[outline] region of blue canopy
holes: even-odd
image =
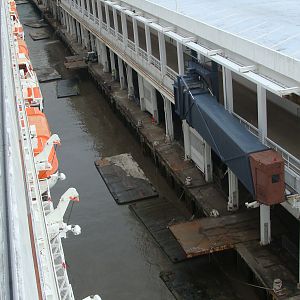
[[[249,154],[269,149],[264,145],[253,135],[231,114],[225,110],[224,106],[218,103],[215,97],[211,95],[208,91],[195,86],[194,88],[188,88],[190,78],[184,79],[179,76],[174,88],[176,111],[179,116],[187,121],[189,125],[195,129],[211,147],[220,158],[233,172],[248,190],[251,194],[255,195],[249,159]]]

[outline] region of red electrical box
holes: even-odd
[[[280,203],[284,201],[285,189],[284,166],[284,160],[280,154],[273,150],[264,151],[253,153],[249,155],[253,182],[256,196],[256,200],[261,203],[267,205],[272,205]]]

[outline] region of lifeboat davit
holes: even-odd
[[[43,100],[43,98],[39,86],[35,86],[33,87],[27,87],[23,88],[23,97],[25,101],[26,106],[34,107],[38,107],[42,112],[43,108],[43,104],[42,106]]]
[[[36,166],[38,171],[38,177],[40,182],[41,190],[42,194],[46,192],[50,189],[56,184],[59,179],[63,180],[66,176],[58,171],[58,162],[55,149],[54,147],[56,144],[60,144],[60,138],[55,134],[51,135],[48,123],[45,114],[35,107],[27,107],[26,110],[28,121],[33,138],[32,142]]]

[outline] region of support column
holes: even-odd
[[[150,61],[150,56],[152,55],[152,51],[151,36],[150,29],[149,25],[145,23],[145,33],[146,43],[146,47],[148,58],[149,63]]]
[[[94,17],[95,18],[96,18],[96,14],[95,1],[97,0],[92,0],[92,14]]]
[[[85,42],[85,38],[83,26],[79,23],[80,30],[81,34],[81,43],[84,48]]]
[[[138,74],[138,83],[139,89],[140,103],[140,107],[142,111],[145,111],[146,109],[145,104],[145,100],[144,87],[143,80],[142,76]]]
[[[204,140],[203,139],[204,143],[204,163],[205,171],[204,173],[206,182],[212,182],[213,180],[213,167],[211,155],[211,148],[209,144]]]
[[[172,103],[166,97],[162,96],[164,101],[165,122],[166,135],[166,139],[169,141],[173,141],[174,137],[174,132],[172,114]]]
[[[75,36],[76,34],[74,27],[74,20],[72,16],[70,16],[71,30],[72,36]]]
[[[68,33],[70,33],[70,29],[69,24],[68,14],[66,12],[65,15],[65,22],[66,28]]]
[[[127,71],[127,75],[128,91],[128,98],[131,99],[134,95],[134,89],[133,80],[132,69],[128,64],[126,69]]]
[[[102,13],[102,2],[99,0],[97,0],[97,6],[98,14],[99,22],[99,26],[100,30],[101,30],[103,18]]]
[[[102,51],[101,47],[100,42],[96,37],[95,39],[96,48],[97,52],[98,64],[101,64],[101,55],[102,57],[101,49]]]
[[[103,67],[103,72],[108,73],[109,71],[109,63],[107,54],[107,50],[105,44],[99,41],[100,42],[101,50],[101,55],[102,59],[101,59]]]
[[[261,239],[260,241],[261,245],[266,245],[270,243],[271,241],[271,230],[270,211],[270,206],[267,206],[263,204],[261,204],[260,207],[260,233]]]
[[[78,43],[82,43],[81,38],[81,34],[79,26],[79,24],[75,19],[75,23],[77,35],[77,41]]]
[[[223,66],[222,68],[223,84],[224,103],[224,105],[225,109],[229,111],[231,114],[233,111],[233,97],[232,78],[232,74],[231,70],[228,69]]]
[[[113,18],[115,31],[116,35],[117,35],[119,31],[119,27],[118,23],[117,14],[116,8],[113,8]]]
[[[79,3],[81,3],[82,17],[84,17],[84,12],[85,6],[84,1],[86,0],[81,0],[81,2]]]
[[[267,135],[267,108],[266,93],[266,89],[259,85],[257,87],[257,97],[258,119],[258,123],[259,139],[263,144]],[[271,239],[271,229],[270,210],[270,206],[268,206],[261,204],[260,207],[260,241],[261,245],[266,245],[270,243]]]
[[[124,74],[123,63],[122,59],[118,56],[118,62],[119,74],[120,86],[121,90],[125,89],[126,87],[125,79]]]
[[[185,156],[185,160],[189,160],[191,157],[191,148],[190,135],[190,131],[189,126],[186,120],[183,120],[182,122],[182,126],[184,138],[184,146]]]
[[[159,119],[158,113],[157,100],[156,90],[151,84],[151,99],[153,115],[152,115],[154,120],[156,124],[159,124],[160,120]]]
[[[91,13],[90,0],[86,0],[87,4],[88,18],[89,20],[89,14]]]
[[[239,206],[239,195],[238,184],[238,180],[234,173],[228,168],[227,171],[228,175],[229,189],[228,202],[227,207],[228,211],[234,211],[238,210]]]
[[[96,38],[93,36],[94,35],[90,33],[91,43],[91,50],[95,52],[97,51],[96,48],[95,42]]]
[[[110,56],[111,68],[112,80],[116,80],[118,76],[117,75],[116,65],[114,53],[111,49],[110,51]]]
[[[178,71],[179,75],[184,75],[184,59],[183,50],[183,46],[178,40],[177,42],[177,51],[178,67]]]
[[[166,75],[166,67],[167,63],[166,58],[166,53],[165,38],[164,34],[162,32],[158,32],[159,50],[160,54],[160,58],[161,68],[162,76]]]
[[[228,168],[227,170],[228,176],[229,191],[227,207],[228,211],[234,211],[238,210],[239,206],[239,196],[238,183],[238,179],[234,173]],[[231,70],[230,70],[223,66],[222,69],[223,85],[224,105],[225,109],[231,113],[233,112],[233,96],[232,79],[232,75]]]
[[[123,12],[121,12],[121,20],[122,26],[123,42],[126,47],[127,45],[128,36],[127,23],[126,14]]]
[[[105,3],[104,6],[105,4],[105,11],[106,19],[107,29],[109,32],[110,27],[110,23],[109,10],[108,4]]]
[[[259,139],[260,139],[263,144],[267,135],[267,112],[266,93],[266,89],[260,86],[257,86],[257,98],[258,118],[258,123]]]
[[[135,48],[136,52],[139,47],[139,40],[138,31],[137,20],[134,18],[132,18],[133,22],[133,26],[134,40]]]

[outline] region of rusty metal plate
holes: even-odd
[[[65,62],[64,64],[67,69],[71,69],[74,70],[78,69],[87,68],[87,66],[88,66],[86,62],[82,60],[78,60],[78,61],[69,62]]]
[[[259,239],[259,219],[256,212],[250,211],[249,212],[231,215],[218,218],[206,218],[195,220],[190,222],[182,223],[170,226],[169,228],[185,252],[188,257],[198,256],[234,248],[236,244],[248,241]]]

